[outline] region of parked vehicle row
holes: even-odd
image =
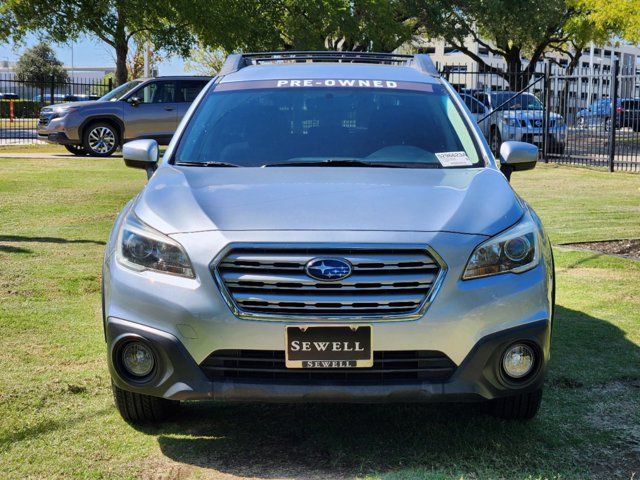
[[[125,141],[143,138],[155,139],[160,144],[168,144],[180,120],[200,91],[209,81],[210,77],[158,77],[160,78],[134,80],[122,85],[95,101],[83,101],[53,105],[42,108],[37,128],[37,136],[52,143],[62,144],[75,155],[89,155],[103,157],[112,155]]]
[[[602,127],[606,132],[610,129],[613,116],[611,99],[600,99],[591,104],[589,107],[579,111],[576,116],[576,125],[581,128],[596,127]],[[640,132],[640,98],[622,98],[617,100],[615,109],[616,117],[616,128],[622,128],[627,127]]]

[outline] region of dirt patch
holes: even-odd
[[[620,240],[604,241],[586,242],[567,244],[563,244],[562,247],[567,247],[613,255],[618,255],[639,260],[640,260],[640,239],[632,239],[630,240]]]

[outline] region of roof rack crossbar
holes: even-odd
[[[378,64],[408,66],[428,75],[438,77],[439,73],[429,56],[425,54],[409,55],[403,54],[348,51],[283,51],[281,52],[260,52],[229,55],[219,73],[221,75],[226,75],[237,71],[247,66],[271,62],[324,62],[357,63]]]

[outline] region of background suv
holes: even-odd
[[[162,144],[168,144],[180,120],[198,94],[210,79],[206,77],[190,77],[178,76],[134,80],[122,85],[95,101],[75,102],[44,107],[41,111],[37,130],[38,136],[52,143],[62,144],[71,152],[77,155],[110,156],[125,141],[142,138],[153,139]]]
[[[527,142],[542,148],[544,133],[543,125],[544,119],[544,107],[537,97],[530,93],[521,93],[509,91],[488,92],[460,93],[463,100],[478,122],[485,136],[489,141],[493,153],[497,155],[503,141],[513,140]],[[565,139],[567,128],[562,116],[556,113],[550,112],[549,120],[548,152],[560,154],[564,152]]]

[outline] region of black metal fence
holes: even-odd
[[[81,79],[75,77],[66,82],[60,82],[53,78],[46,78],[38,82],[31,82],[19,80],[12,74],[1,74],[0,79],[0,146],[5,145],[34,143],[38,141],[36,130],[41,108],[46,105],[78,101],[96,100],[114,88],[112,80],[104,81],[100,79]]]
[[[621,66],[616,61],[610,65],[595,64],[592,68],[577,68],[570,72],[559,66],[541,63],[534,73],[469,72],[467,65],[442,66],[440,71],[460,94],[476,119],[496,154],[502,140],[519,140],[538,144],[543,161],[606,168],[610,171],[640,172],[640,69],[634,65]]]
[[[502,140],[519,140],[538,144],[543,161],[607,168],[611,171],[640,172],[640,69],[634,65],[621,66],[616,62],[610,65],[595,65],[591,68],[578,68],[571,72],[560,66],[540,63],[534,73],[477,72],[469,70],[467,65],[448,65],[440,68],[441,73],[460,93],[496,153]],[[57,103],[95,99],[112,90],[112,81],[74,79],[63,83],[48,79],[38,84],[18,80],[10,75],[0,76],[0,145],[37,142],[36,126],[42,106]]]

